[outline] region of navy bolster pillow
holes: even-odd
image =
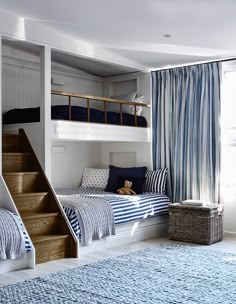
[[[109,176],[107,185],[105,191],[112,192],[116,192],[117,189],[123,187],[124,185],[119,186],[121,181],[120,182],[120,177],[122,177],[125,181],[125,179],[129,180],[132,178],[138,178],[145,179],[145,175],[147,168],[148,167],[135,167],[127,168],[117,167],[110,165],[109,168]]]

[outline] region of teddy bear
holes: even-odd
[[[132,186],[132,182],[127,180],[125,180],[124,185],[124,187],[118,189],[117,192],[122,195],[136,195],[135,190],[134,192],[131,188]]]

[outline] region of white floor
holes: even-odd
[[[141,250],[150,246],[166,243],[180,243],[184,245],[189,245],[196,246],[200,248],[207,248],[211,250],[218,250],[226,252],[236,253],[236,238],[230,237],[225,237],[223,241],[210,245],[211,246],[193,244],[187,243],[170,241],[169,239],[165,238],[152,239],[116,248],[108,249],[105,251],[101,251],[88,254],[85,256],[80,257],[80,259],[64,259],[45,263],[37,265],[35,269],[29,269],[17,271],[12,272],[4,274],[0,274],[0,287],[6,285],[12,284],[50,273],[76,267],[95,262],[99,260],[113,257],[118,255],[125,254],[129,253],[134,251]]]

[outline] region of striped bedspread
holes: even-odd
[[[115,224],[123,224],[128,222],[147,218],[153,216],[158,216],[163,215],[168,213],[169,209],[170,200],[167,196],[155,193],[146,193],[138,195],[132,196],[125,196],[117,195],[113,193],[109,193],[101,190],[97,188],[92,188],[79,187],[75,188],[59,188],[55,190],[57,194],[60,201],[60,196],[75,197],[75,198],[84,197],[94,199],[98,198],[103,199],[107,201],[111,204],[113,211]],[[65,212],[78,238],[80,238],[80,229],[78,219],[73,207],[64,206]]]
[[[32,250],[31,244],[21,222],[19,217],[15,214],[9,211],[4,209],[0,209],[0,260],[13,259],[17,259],[24,258],[27,251]]]
[[[24,228],[20,218],[19,218],[17,214],[13,214],[12,212],[13,215],[19,223],[21,231],[22,231],[24,239],[24,241],[26,252],[28,252],[32,251],[32,245],[30,240]]]
[[[93,240],[97,240],[103,237],[113,235],[115,234],[115,226],[112,207],[106,200],[97,198],[93,199],[89,198],[81,197],[75,195],[70,197],[66,196],[60,196],[60,201],[64,207],[71,209],[75,212],[79,223],[81,234],[81,240],[82,246],[86,246],[91,244]]]

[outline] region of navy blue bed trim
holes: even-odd
[[[7,112],[3,116],[3,123],[6,124],[25,123],[36,122],[40,122],[40,108],[39,107],[35,108],[13,109]],[[51,119],[60,120],[68,120],[69,114],[69,107],[66,105],[57,105],[51,107]],[[87,122],[87,108],[78,106],[71,106],[71,120],[76,121]],[[100,123],[104,123],[104,111],[99,110],[91,108],[90,111],[90,122]],[[107,111],[107,124],[115,124],[120,125],[120,113],[112,112]],[[135,116],[127,113],[122,113],[122,125],[135,126]],[[147,123],[146,119],[142,116],[137,116],[137,125],[140,127],[146,127]]]

